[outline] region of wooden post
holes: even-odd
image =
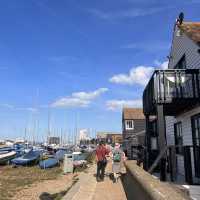
[[[176,162],[176,150],[175,146],[171,146],[169,149],[169,159],[170,175],[171,181],[173,182],[175,181],[177,177],[177,172],[176,174],[177,169]]]
[[[144,169],[147,171],[149,168],[149,162],[150,146],[150,141],[149,126],[149,115],[145,115],[146,122],[146,126],[145,141],[145,148],[146,146],[144,153]]]
[[[164,114],[163,105],[159,105],[158,103],[157,108],[157,124],[158,136],[159,150],[160,152],[164,149],[166,148],[166,143],[165,126],[165,118]],[[166,152],[161,159],[160,162],[160,180],[162,181],[166,181]]]
[[[193,184],[192,170],[191,155],[190,146],[184,146],[183,148],[184,156],[184,160],[185,176],[185,181],[189,184]]]

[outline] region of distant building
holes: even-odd
[[[21,138],[16,138],[15,140],[15,144],[24,144],[25,142],[25,140]]]
[[[122,144],[122,134],[120,133],[112,132],[108,132],[104,131],[106,132],[97,132],[97,140],[99,141],[103,141],[109,144],[119,143]]]
[[[4,145],[5,144],[5,140],[0,140],[0,145]]]
[[[140,145],[144,145],[145,129],[145,118],[143,112],[143,110],[139,108],[125,108],[123,109],[122,118],[122,126],[123,144],[123,148],[126,155],[129,159],[135,159],[137,155],[136,154],[137,147]]]
[[[108,144],[113,144],[117,143],[122,144],[122,134],[120,133],[108,133],[106,139]]]
[[[83,144],[88,144],[90,140],[88,129],[80,129],[79,134],[78,143]]]
[[[88,129],[81,129],[79,132],[79,141],[84,140],[89,140],[90,139],[88,135]]]
[[[5,145],[8,146],[12,146],[14,143],[14,141],[12,140],[5,140]]]
[[[48,143],[51,144],[56,144],[56,145],[60,144],[60,137],[49,137],[48,139]]]
[[[97,139],[98,143],[99,141],[103,141],[106,142],[107,132],[97,132]]]

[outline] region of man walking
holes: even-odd
[[[96,177],[98,182],[101,181],[105,180],[104,179],[104,176],[105,170],[107,163],[106,155],[110,154],[109,153],[109,150],[107,149],[102,141],[100,141],[100,142],[96,149],[96,153],[97,169],[97,177]]]

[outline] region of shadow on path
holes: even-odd
[[[73,180],[72,185],[65,190],[62,191],[58,193],[52,194],[46,193],[48,192],[43,192],[39,197],[40,200],[61,200],[67,193],[73,186],[78,180],[78,178],[77,178]]]

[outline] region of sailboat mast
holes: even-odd
[[[74,135],[75,142],[75,146],[77,144],[78,130],[78,122],[79,118],[78,120],[79,115],[78,117],[78,112],[76,112],[75,126],[75,137]]]
[[[25,128],[24,132],[25,130],[24,135],[24,141],[26,141],[27,132],[27,128]]]
[[[51,136],[51,130],[49,129],[51,129],[50,125],[51,115],[50,116],[51,112],[50,114],[50,109],[48,106],[48,124],[47,137],[47,144],[49,144],[50,134]]]

